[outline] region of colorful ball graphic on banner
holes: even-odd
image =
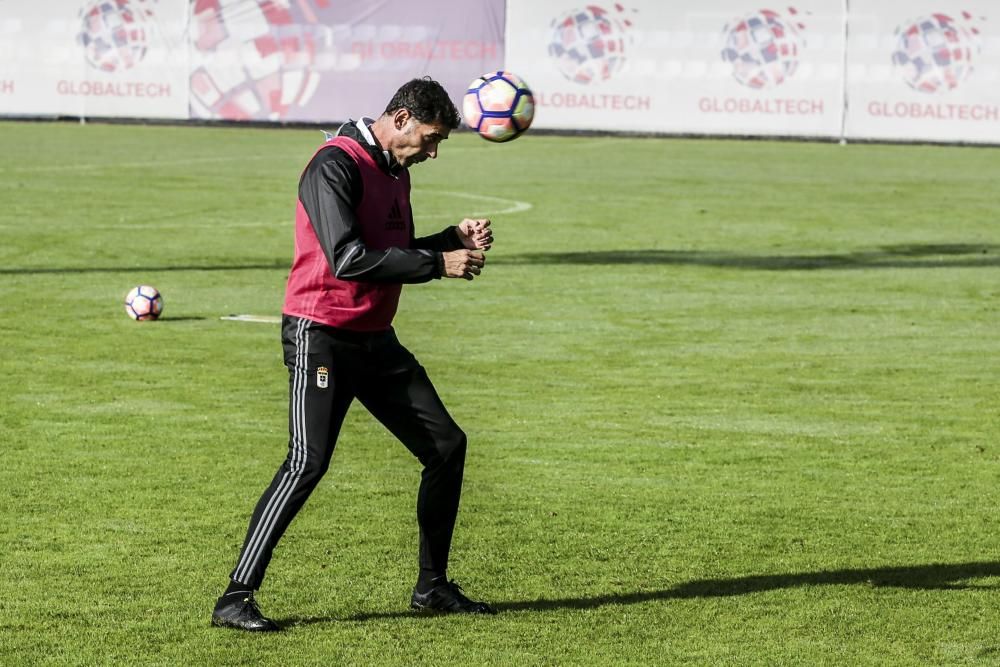
[[[892,56],[893,62],[907,84],[916,91],[934,93],[955,88],[970,75],[973,69],[973,61],[979,50],[978,29],[944,14],[934,14],[901,25],[896,32],[898,42]],[[970,15],[964,14],[965,19],[971,19]]]
[[[795,73],[798,67],[800,51],[804,45],[804,41],[797,29],[805,26],[793,23],[774,11],[763,8],[738,20],[735,24],[724,29],[724,47],[721,54],[724,61],[731,64],[734,78],[742,85],[755,89],[766,89],[779,86]],[[793,8],[789,8],[790,15],[798,12]]]
[[[149,33],[154,23],[148,20],[153,14],[144,0],[95,0],[80,9],[81,29],[76,40],[83,46],[87,62],[95,68],[107,72],[128,69],[138,64],[144,57],[148,47]]]
[[[224,4],[210,0],[194,0],[192,11],[192,73],[190,79],[193,117],[235,120],[282,120],[292,109],[307,103],[318,86],[319,75],[314,69],[316,54],[315,32],[311,23],[293,15],[289,6],[266,0],[253,0]]]
[[[553,30],[548,49],[560,72],[570,81],[587,84],[608,79],[621,69],[625,62],[625,50],[630,41],[631,21],[614,16],[611,11],[595,5],[589,5],[585,8],[570,11],[553,20],[551,24]],[[623,14],[626,8],[616,3],[614,10],[616,14]]]

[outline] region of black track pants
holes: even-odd
[[[460,499],[467,437],[449,415],[424,370],[409,351],[401,345],[392,330],[371,334],[361,334],[334,329],[302,318],[284,316],[282,330],[285,363],[289,370],[289,444],[287,457],[256,505],[237,564],[230,576],[235,581],[258,589],[275,547],[288,526],[327,470],[344,417],[353,399],[357,399],[420,460],[424,467],[417,500],[417,517],[420,536],[419,567],[442,573],[447,569],[448,556]]]

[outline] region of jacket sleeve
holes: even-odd
[[[456,226],[451,226],[446,228],[439,233],[419,238],[411,238],[411,247],[433,250],[443,252],[462,249],[465,247],[458,235]]]
[[[363,243],[360,223],[354,211],[363,194],[363,182],[358,167],[352,158],[335,145],[318,152],[302,174],[299,185],[299,197],[326,257],[332,273],[339,279],[353,281],[368,282],[419,283],[442,277],[443,263],[440,253],[430,248],[390,248],[386,250],[369,249]]]

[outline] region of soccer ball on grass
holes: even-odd
[[[512,140],[519,136],[530,127],[534,113],[534,99],[531,91],[522,79],[508,71],[496,71],[481,75],[469,85],[463,101],[463,111],[464,119],[469,128],[477,132],[481,137],[494,142],[504,142]]]
[[[126,313],[134,320],[145,321],[158,319],[162,313],[163,305],[162,297],[156,288],[146,285],[135,286],[126,296],[124,304]]]

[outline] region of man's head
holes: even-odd
[[[460,123],[459,113],[442,85],[428,77],[408,81],[395,94],[373,127],[373,131],[384,149],[390,152],[403,168],[437,156],[438,144],[449,136],[451,130],[457,128]]]

